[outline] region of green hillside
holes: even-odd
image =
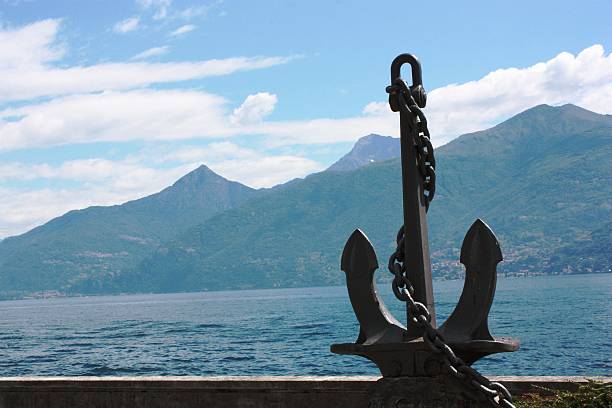
[[[234,207],[256,194],[254,190],[235,182],[230,182],[203,166],[185,176],[169,187],[156,194],[120,205],[108,207],[92,207],[82,210],[72,211],[22,235],[5,239],[0,244],[0,291],[6,298],[39,291],[51,291],[85,293],[100,292],[104,283],[132,269],[163,242],[219,212]]]
[[[386,139],[383,147],[373,138],[347,156],[362,163],[377,161],[353,171],[326,171],[270,189],[255,190],[225,179],[202,166],[159,193],[118,206],[89,208],[70,212],[20,236],[0,240],[0,297],[18,297],[38,292],[78,293],[155,292],[342,284],[344,275],[339,272],[340,252],[353,229],[362,227],[376,246],[381,266],[394,248],[394,238],[401,221],[400,160],[378,161],[382,154],[392,154],[396,141]],[[596,114],[572,105],[557,107],[541,105],[522,113],[493,128],[463,136],[438,149],[438,188],[429,216],[434,275],[438,277],[459,277],[463,271],[457,260],[463,235],[478,216],[492,227],[500,239],[505,258],[499,269],[504,274],[519,274],[607,272],[611,269],[612,116]]]
[[[611,219],[612,165],[612,117],[593,113],[572,105],[557,107],[541,105],[524,112],[493,128],[465,135],[437,150],[438,168],[438,190],[429,215],[431,243],[435,277],[457,277],[461,272],[457,260],[463,235],[476,217],[483,218],[494,230],[500,239],[506,260],[499,269],[507,274],[607,271],[601,259],[597,270],[586,267],[569,248],[594,241],[598,229],[604,228],[603,235],[610,236],[609,224],[603,222]],[[343,244],[354,228],[361,227],[374,243],[382,266],[393,248],[395,233],[401,222],[400,161],[396,159],[344,173],[326,172],[309,176],[303,181],[254,199],[237,208],[219,214],[162,246],[133,273],[124,274],[111,284],[115,290],[169,291],[338,284],[344,279],[338,265]]]

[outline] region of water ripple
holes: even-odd
[[[114,296],[0,302],[0,376],[35,375],[375,375],[379,372],[373,364],[363,358],[334,355],[329,352],[329,344],[352,342],[360,331],[344,287],[244,291],[238,296],[233,292]],[[612,296],[612,274],[542,277],[526,279],[500,279],[489,323],[493,335],[521,338],[521,350],[515,353],[494,355],[478,362],[475,366],[488,374],[529,375],[612,375],[612,325],[609,300]],[[453,310],[463,282],[435,282],[437,312],[440,322]],[[394,299],[387,285],[380,284],[379,290],[392,313],[401,320],[405,320],[405,306]]]

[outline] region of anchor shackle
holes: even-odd
[[[407,88],[418,106],[423,109],[426,105],[427,96],[422,81],[422,72],[420,63],[415,56],[406,53],[398,56],[394,59],[391,65],[391,86],[387,88],[387,92],[389,92],[389,101],[392,111],[396,112],[399,111],[399,102],[393,88],[399,87],[403,88]],[[401,67],[405,64],[410,64],[411,68],[412,81],[412,85],[408,86],[401,77]]]

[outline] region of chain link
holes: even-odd
[[[436,165],[433,147],[430,140],[430,135],[427,124],[427,120],[424,114],[417,104],[406,82],[399,77],[392,86],[386,87],[386,91],[393,96],[393,99],[401,113],[405,114],[412,121],[409,125],[413,138],[413,142],[416,147],[417,165],[423,181],[423,193],[425,198],[424,202],[427,210],[435,195],[436,183],[436,176],[435,169]]]
[[[443,360],[446,368],[449,373],[480,393],[490,402],[492,407],[514,408],[511,395],[503,385],[497,382],[492,382],[466,363],[454,353],[441,334],[431,323],[431,316],[425,304],[414,300],[414,289],[406,275],[404,246],[405,234],[405,229],[403,225],[398,232],[396,240],[397,247],[389,259],[388,269],[394,276],[392,283],[393,292],[398,299],[406,303],[409,316],[409,323],[413,323],[423,330],[423,341],[434,353],[443,355]],[[407,84],[399,77],[392,86],[387,87],[387,92],[394,96],[400,111],[411,119],[410,127],[417,153],[417,165],[423,180],[426,210],[434,197],[436,180],[435,171],[435,159],[425,116],[415,102]]]

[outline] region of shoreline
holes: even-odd
[[[332,285],[328,286],[305,286],[287,287],[234,289],[206,290],[183,292],[129,292],[90,294],[75,294],[63,293],[56,291],[48,291],[36,296],[37,292],[33,294],[28,294],[23,296],[5,297],[0,293],[0,302],[40,300],[65,299],[79,299],[121,296],[171,295],[182,294],[205,294],[231,292],[265,291],[301,289],[311,289],[332,288],[345,287],[342,285]],[[560,277],[585,276],[612,274],[612,271],[603,271],[605,272],[589,273],[553,274],[529,274],[522,276],[516,275],[498,274],[497,280],[516,279],[530,279],[555,276]],[[452,279],[446,279],[434,278],[433,282],[447,282],[464,281],[460,278]],[[380,279],[375,282],[378,284],[387,284],[392,280]]]

